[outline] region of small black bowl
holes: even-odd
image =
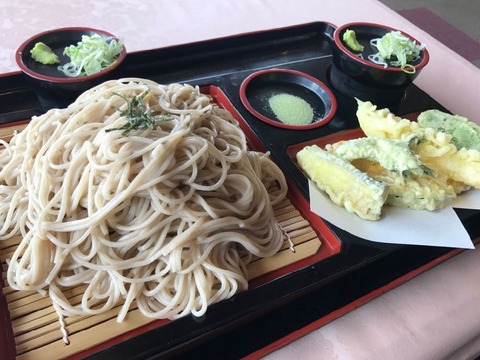
[[[370,40],[381,37],[390,32],[399,30],[384,25],[362,22],[351,22],[337,28],[334,33],[333,37],[334,43],[333,48],[333,61],[337,68],[360,83],[368,86],[381,88],[406,87],[416,78],[429,61],[429,54],[426,48],[423,48],[418,59],[411,64],[415,67],[415,73],[408,73],[404,71],[399,67],[389,65],[386,67],[368,60],[368,55],[376,53],[374,47],[370,44]],[[343,41],[343,35],[347,29],[355,31],[358,42],[364,46],[364,50],[361,57],[346,46]],[[401,31],[399,32],[419,45],[422,44],[407,33]]]
[[[24,41],[16,51],[16,61],[27,80],[37,94],[43,106],[64,106],[74,101],[76,97],[85,91],[105,81],[117,77],[123,62],[126,56],[126,51],[125,46],[118,57],[117,61],[109,67],[97,73],[85,76],[75,77],[69,77],[56,68],[59,66],[69,62],[69,58],[63,54],[65,47],[72,45],[76,45],[81,41],[82,35],[86,35],[90,36],[97,34],[109,39],[111,38],[119,41],[115,36],[105,31],[86,27],[69,27],[45,31]],[[30,52],[37,42],[42,42],[49,46],[58,57],[60,61],[60,64],[50,65],[44,65],[32,59]]]
[[[328,87],[319,80],[309,75],[299,71],[287,69],[269,69],[254,72],[242,82],[240,89],[240,99],[249,112],[257,118],[271,125],[292,130],[305,130],[322,126],[326,124],[332,119],[335,114],[337,106],[335,97]],[[269,100],[272,96],[285,94],[296,98],[303,103],[307,103],[313,112],[313,116],[311,122],[301,125],[285,123],[278,118],[269,104]]]

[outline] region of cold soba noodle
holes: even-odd
[[[245,136],[230,113],[216,106],[195,87],[177,84],[166,86],[142,79],[124,79],[105,83],[82,94],[75,103],[65,109],[54,109],[32,120],[25,130],[14,136],[10,143],[3,142],[0,157],[1,240],[20,235],[22,240],[9,263],[8,282],[13,289],[47,291],[57,310],[63,315],[98,314],[123,303],[117,321],[122,321],[134,299],[144,316],[156,318],[176,318],[190,313],[199,316],[205,313],[207,306],[247,288],[246,266],[253,257],[271,256],[278,251],[283,241],[283,233],[274,218],[272,206],[284,199],[287,189],[283,174],[264,154],[247,150]],[[129,131],[115,130],[127,124],[126,111],[134,99],[139,99],[141,109],[154,115],[165,115],[150,129]],[[85,286],[80,302],[70,303],[64,291],[79,286]],[[274,184],[281,190],[269,193],[267,189]]]

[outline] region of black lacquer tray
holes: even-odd
[[[308,198],[307,180],[290,158],[287,151],[289,146],[359,126],[355,118],[356,102],[342,90],[335,89],[331,82],[333,25],[322,22],[301,25],[128,54],[121,76],[147,78],[163,84],[175,82],[218,88],[228,99],[262,146],[268,150],[302,197]],[[91,359],[203,358],[214,359],[247,357],[272,343],[321,319],[328,321],[398,284],[459,252],[450,248],[392,245],[373,243],[353,236],[327,223],[342,245],[339,253],[283,275],[225,301],[212,305],[205,316],[198,318],[188,316],[138,334],[131,334],[104,344],[81,356]],[[324,82],[334,92],[337,102],[337,112],[333,119],[324,126],[306,131],[295,131],[272,126],[253,117],[240,102],[239,89],[243,80],[255,71],[270,68],[292,69],[306,73]],[[50,107],[63,105],[46,99],[39,100],[19,72],[0,77],[0,125],[26,119],[44,112]],[[398,116],[434,108],[445,109],[427,94],[411,84],[400,103],[390,106]],[[459,215],[472,239],[478,240],[480,211],[458,210]]]

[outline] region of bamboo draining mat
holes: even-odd
[[[66,358],[84,350],[150,323],[155,320],[144,317],[134,305],[122,323],[117,323],[115,318],[121,305],[103,314],[92,316],[77,316],[64,318],[70,344],[65,346],[60,329],[58,317],[48,296],[43,296],[36,292],[12,290],[8,285],[6,279],[7,266],[5,260],[9,258],[20,241],[20,236],[6,241],[0,241],[0,256],[2,267],[2,275],[5,286],[3,290],[10,315],[12,328],[15,340],[17,359],[30,360],[46,360]],[[294,245],[295,252],[291,250],[291,244],[287,236],[280,251],[273,257],[262,259],[257,259],[248,265],[249,279],[253,279],[304,259],[317,253],[321,245],[321,241],[308,222],[291,203],[289,199],[285,199],[282,203],[275,206],[274,210],[276,218]],[[8,141],[11,137],[14,129],[20,131],[27,125],[19,125],[14,127],[0,128],[0,139]],[[80,298],[84,288],[78,287],[68,292],[68,298]]]

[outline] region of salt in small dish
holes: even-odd
[[[337,106],[335,96],[323,82],[303,72],[287,69],[268,69],[254,72],[243,81],[240,87],[240,100],[250,113],[260,120],[277,127],[293,130],[305,130],[320,127],[331,121],[335,114]]]

